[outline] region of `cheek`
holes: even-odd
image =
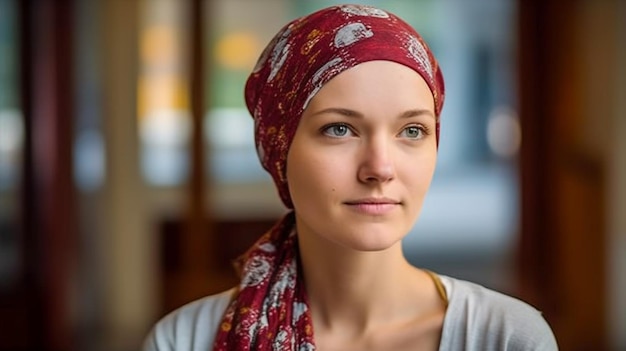
[[[332,199],[342,187],[346,188],[346,176],[349,166],[338,157],[332,157],[333,153],[326,153],[321,150],[310,150],[310,148],[300,149],[296,148],[289,154],[287,169],[287,176],[290,193],[296,207],[310,207],[313,203],[321,201],[332,201]]]
[[[298,193],[310,193],[320,195],[333,191],[337,187],[336,183],[338,180],[337,170],[340,169],[337,165],[322,158],[315,157],[319,155],[309,154],[293,158],[294,162],[287,168],[288,183],[292,192],[292,196]]]
[[[309,162],[306,161],[310,159],[309,151],[305,148],[302,148],[295,142],[289,153],[287,161],[287,178],[289,190],[295,207],[300,207],[306,204],[308,198],[310,200],[310,195],[314,194],[313,189],[316,182],[316,168]]]

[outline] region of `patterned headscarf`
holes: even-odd
[[[286,179],[286,160],[288,151],[302,114],[308,103],[323,85],[338,74],[361,63],[374,60],[385,60],[397,62],[415,70],[427,83],[433,95],[435,104],[435,115],[439,117],[444,99],[444,89],[443,78],[437,62],[421,37],[412,27],[399,18],[390,13],[376,8],[359,5],[345,5],[324,9],[293,21],[282,28],[265,49],[247,82],[245,90],[246,104],[255,121],[255,139],[258,155],[263,166],[272,176],[283,202],[288,208],[292,207]],[[440,126],[437,122],[437,135]]]
[[[255,140],[259,158],[264,168],[272,175],[282,201],[289,208],[293,207],[287,184],[286,169],[287,154],[301,117],[308,104],[322,86],[338,74],[363,62],[381,60],[397,62],[414,70],[425,80],[433,95],[437,120],[436,130],[437,140],[439,133],[439,119],[444,99],[444,87],[443,78],[437,62],[423,39],[412,27],[396,16],[384,10],[362,5],[341,5],[327,8],[294,20],[281,29],[264,50],[246,84],[245,91],[246,104],[255,121]],[[292,210],[239,259],[242,277],[238,292],[226,311],[216,338],[214,350],[314,350],[313,329],[305,290],[300,271],[294,213]]]

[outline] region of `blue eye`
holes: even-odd
[[[351,132],[350,128],[347,125],[343,124],[335,124],[323,128],[322,131],[324,134],[333,137],[341,137],[348,136]]]
[[[406,137],[410,139],[420,139],[424,137],[424,132],[420,127],[416,126],[410,126],[406,128],[401,132],[401,136]]]

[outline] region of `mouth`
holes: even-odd
[[[343,203],[346,205],[352,210],[359,213],[369,215],[379,216],[387,214],[402,205],[401,201],[389,198],[364,198],[360,199],[350,200]]]
[[[397,205],[401,204],[401,202],[397,200],[389,198],[383,197],[367,197],[369,198],[364,198],[346,201],[345,204],[350,205],[366,204],[370,204],[377,205],[375,204],[384,205]]]

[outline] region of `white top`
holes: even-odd
[[[442,334],[439,350],[492,351],[507,350],[511,351],[532,350],[550,351],[558,350],[557,343],[549,326],[538,310],[519,300],[475,284],[445,276],[439,276],[444,287],[448,298],[448,305],[444,319]],[[172,312],[156,324],[144,343],[144,351],[210,351],[220,322],[234,289],[227,291],[192,302]]]

